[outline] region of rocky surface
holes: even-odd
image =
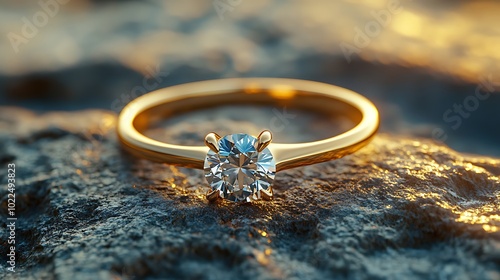
[[[349,57],[340,45],[355,43],[356,30],[374,22],[373,13],[384,13],[392,1],[293,1],[229,1],[236,6],[222,14],[215,5],[222,1],[74,1],[59,6],[57,14],[18,45],[12,43],[12,34],[23,35],[24,22],[45,11],[37,1],[3,1],[0,11],[0,29],[5,36],[0,45],[0,92],[0,175],[1,221],[7,220],[6,165],[16,163],[18,230],[17,274],[6,273],[6,227],[0,227],[0,279],[146,279],[339,279],[343,278],[500,279],[500,223],[499,188],[500,160],[461,154],[431,140],[435,129],[441,129],[447,136],[443,143],[464,152],[500,157],[500,120],[497,116],[500,102],[498,69],[500,54],[494,46],[499,43],[498,14],[500,3],[493,1],[401,1],[401,11],[396,11],[375,37]],[[355,90],[373,100],[382,113],[381,134],[370,146],[344,159],[278,173],[275,186],[277,198],[272,202],[246,205],[208,204],[203,197],[207,188],[201,171],[170,167],[130,157],[120,151],[114,132],[116,114],[127,102],[151,90],[185,82],[217,78],[244,76],[289,77],[327,82]],[[152,137],[192,144],[199,143],[207,130],[215,130],[221,134],[243,132],[258,134],[262,128],[271,128],[277,141],[306,141],[345,129],[342,121],[309,116],[287,120],[279,132],[268,125],[276,115],[271,109],[257,113],[235,107],[220,111],[198,113],[168,121],[149,131]],[[477,87],[492,93],[457,121],[451,121],[443,114],[474,97]],[[107,111],[81,111],[91,108]]]
[[[500,279],[500,159],[462,155],[430,140],[406,138],[402,136],[381,134],[368,146],[353,155],[332,162],[280,172],[276,176],[274,201],[240,205],[228,203],[210,204],[203,198],[207,188],[201,171],[179,168],[133,158],[121,152],[114,131],[116,114],[103,111],[87,111],[48,113],[40,115],[19,108],[1,107],[0,112],[0,161],[3,167],[0,180],[6,183],[6,163],[15,163],[17,183],[16,197],[18,224],[17,234],[18,252],[17,274],[0,271],[0,279],[213,279],[417,279]],[[202,138],[203,134],[190,125],[179,137]],[[6,220],[6,189],[0,191],[2,220]],[[6,240],[1,238],[1,267],[6,268]],[[1,236],[7,236],[6,227],[0,227]],[[241,129],[254,129],[243,122]]]
[[[500,118],[496,117],[500,101],[500,52],[494,46],[500,45],[499,13],[500,2],[493,0],[471,1],[416,1],[368,0],[346,1],[315,0],[313,5],[307,1],[231,0],[232,7],[221,11],[220,4],[229,0],[190,0],[174,1],[154,0],[104,1],[72,0],[60,5],[54,15],[33,34],[28,25],[39,22],[47,10],[39,1],[0,1],[0,33],[5,35],[0,44],[0,90],[0,105],[18,106],[41,111],[67,111],[97,108],[118,112],[131,100],[147,92],[167,86],[206,79],[238,77],[283,77],[315,80],[346,87],[369,97],[382,112],[381,131],[420,137],[439,139],[457,151],[500,157],[500,129]],[[473,98],[478,87],[490,97],[479,100]],[[377,15],[389,18],[377,29]],[[455,106],[466,107],[466,112],[457,114]],[[394,3],[398,8],[388,10]]]

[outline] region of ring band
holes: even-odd
[[[201,169],[214,168],[220,169],[206,176],[213,189],[207,196],[210,200],[221,197],[234,201],[248,201],[272,197],[272,180],[275,172],[291,168],[323,162],[342,157],[355,151],[367,144],[374,137],[379,125],[379,115],[375,106],[367,98],[347,89],[323,83],[292,79],[270,78],[235,78],[196,82],[160,89],[137,98],[128,104],[119,115],[117,130],[119,138],[124,148],[133,154],[151,160],[179,166]],[[164,143],[145,136],[143,132],[153,121],[170,117],[174,115],[203,108],[231,104],[253,104],[273,104],[282,106],[311,109],[325,113],[345,115],[357,123],[355,127],[339,135],[321,140],[303,143],[271,143],[272,134],[267,130],[257,137],[240,134],[229,135],[223,138],[212,132],[205,139],[206,146],[187,146]],[[219,180],[212,184],[209,179]],[[225,147],[226,151],[218,150]]]

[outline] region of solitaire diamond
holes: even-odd
[[[205,159],[204,168],[206,178],[211,187],[212,191],[217,193],[222,198],[235,202],[248,202],[264,198],[268,199],[272,197],[272,185],[274,180],[276,169],[276,164],[272,154],[268,148],[263,149],[259,148],[259,139],[247,134],[232,134],[219,139],[214,147],[209,150]],[[261,149],[260,153],[257,149]]]

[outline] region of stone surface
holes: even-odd
[[[244,1],[221,16],[211,1],[135,1],[69,1],[16,50],[8,34],[22,34],[25,21],[46,12],[37,1],[3,1],[0,16],[2,34],[6,35],[0,45],[0,105],[20,106],[49,113],[39,116],[28,111],[0,107],[0,162],[4,168],[9,161],[17,164],[19,224],[18,237],[20,254],[18,274],[10,275],[0,268],[0,279],[22,278],[41,279],[177,278],[298,279],[352,278],[499,279],[499,160],[456,153],[441,145],[418,137],[439,139],[457,150],[500,158],[499,80],[498,23],[499,1],[401,1],[402,12],[392,15],[389,23],[358,52],[346,56],[341,43],[356,44],[356,30],[374,22],[373,13],[383,14],[391,1],[272,1],[266,0]],[[239,76],[288,77],[327,82],[355,90],[373,100],[381,112],[381,134],[368,148],[342,160],[278,173],[274,202],[260,202],[245,206],[207,204],[203,197],[208,188],[201,171],[181,169],[134,159],[120,152],[114,134],[115,114],[100,111],[56,112],[97,108],[118,112],[127,102],[148,91],[184,82]],[[270,108],[265,117],[233,106],[217,112],[193,112],[191,122],[177,117],[168,121],[168,129],[161,127],[150,132],[154,137],[196,145],[211,130],[224,134],[243,132],[258,134],[264,127],[272,129],[276,140],[309,141],[308,136],[325,137],[344,129],[340,120],[314,117],[287,117],[288,108]],[[0,186],[1,218],[5,218],[6,189]],[[5,238],[0,238],[0,267],[5,268]],[[474,98],[478,89],[491,96],[475,105]],[[443,115],[458,106],[474,109],[464,113]],[[0,179],[4,185],[6,172],[0,170]],[[6,236],[5,227],[0,227],[0,236]]]
[[[500,159],[466,156],[427,139],[412,139],[396,135],[381,134],[368,146],[354,154],[336,161],[280,172],[275,176],[275,201],[238,205],[230,203],[208,204],[204,197],[207,187],[202,171],[174,167],[133,158],[121,152],[114,133],[115,114],[102,111],[61,112],[38,115],[23,109],[0,107],[0,160],[4,171],[0,171],[0,181],[6,182],[6,164],[12,162],[17,165],[18,256],[18,273],[13,275],[1,270],[0,279],[152,279],[416,279],[500,279]],[[175,136],[179,139],[203,139],[205,134],[195,126],[187,126]],[[1,188],[1,219],[6,220],[6,190]],[[0,249],[1,266],[5,268],[6,244],[2,237]],[[256,128],[241,122],[238,127],[250,132]],[[6,227],[0,227],[0,235],[6,237]],[[205,123],[199,123],[206,129],[217,129]]]
[[[217,192],[220,197],[233,202],[248,202],[261,199],[264,194],[269,198],[272,196],[272,185],[274,181],[276,169],[276,163],[270,150],[266,148],[259,152],[257,149],[258,138],[250,135],[240,133],[223,136],[218,142],[218,152],[209,150],[204,164],[205,176],[212,190]]]
[[[75,0],[60,6],[57,16],[51,17],[48,24],[39,28],[36,37],[18,41],[18,53],[10,35],[23,35],[24,18],[33,22],[33,15],[44,15],[38,1],[2,1],[0,12],[0,33],[7,35],[0,42],[0,103],[38,110],[76,110],[99,108],[118,112],[132,99],[151,90],[181,83],[218,78],[241,77],[286,77],[321,81],[352,89],[370,98],[382,110],[381,130],[420,137],[437,138],[457,150],[500,157],[500,129],[500,118],[496,117],[500,101],[500,52],[492,46],[499,45],[500,31],[498,20],[500,2],[493,0],[471,1],[399,1],[404,12],[392,16],[389,24],[375,38],[355,32],[375,23],[373,13],[384,14],[392,0],[333,1],[282,1],[260,0],[244,1],[221,17],[212,1],[198,0],[166,1],[162,0],[92,1],[100,4],[89,5],[89,1]],[[483,94],[496,91],[476,106],[474,96],[479,85]],[[341,45],[356,47],[350,55]],[[408,23],[415,23],[415,30],[403,28]],[[458,114],[456,106],[466,107],[466,112]],[[371,39],[366,44],[361,38]]]

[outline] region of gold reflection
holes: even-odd
[[[456,204],[451,204],[443,197],[451,193],[445,193],[441,194],[435,193],[413,192],[415,193],[406,193],[403,197],[410,201],[415,201],[419,198],[431,198],[440,207],[448,210],[457,215],[456,222],[473,225],[481,225],[484,231],[491,233],[498,231],[500,226],[500,215],[496,214],[500,210],[499,206],[494,203],[491,203],[477,207],[471,207],[464,209],[466,207],[460,205],[460,203]],[[393,207],[386,207],[386,209],[390,209]]]
[[[391,196],[404,201],[410,201],[418,205],[432,205],[432,208],[438,207],[449,213],[456,223],[461,223],[488,233],[500,232],[500,176],[493,175],[489,169],[480,166],[500,166],[500,160],[491,158],[458,156],[449,158],[444,162],[440,155],[450,155],[450,150],[445,147],[427,145],[422,142],[404,139],[394,140],[392,135],[390,141],[385,141],[385,135],[381,134],[371,144],[376,150],[390,154],[389,151],[395,150],[394,155],[405,152],[399,147],[406,145],[416,147],[417,152],[410,148],[403,157],[387,157],[386,166],[398,167],[393,171],[382,169],[379,176],[384,176],[384,182],[388,182]],[[372,154],[362,149],[356,155],[370,157]],[[384,208],[389,211],[395,207],[389,202]]]
[[[268,257],[265,253],[262,252],[257,250],[253,250],[255,251],[253,252],[256,259],[260,264],[265,266],[269,264],[270,262],[269,258]]]
[[[498,231],[498,227],[496,226],[492,226],[485,224],[484,226],[483,224],[483,229],[487,232],[493,233],[491,232],[496,232]]]
[[[394,19],[393,29],[403,35],[416,38],[421,37],[422,29],[425,24],[424,19],[416,14],[408,11],[403,11],[399,16]]]
[[[469,209],[462,211],[452,211],[460,216],[455,221],[470,224],[477,224],[482,225],[482,228],[487,232],[494,232],[498,231],[498,224],[500,227],[500,215],[496,214],[489,214],[499,210],[497,205],[490,204],[474,209]]]
[[[498,232],[500,225],[500,215],[496,214],[500,211],[500,207],[494,202],[484,204],[484,202],[472,201],[465,203],[453,203],[448,202],[450,196],[457,196],[452,191],[448,190],[438,189],[442,192],[420,191],[408,188],[402,196],[409,201],[416,201],[420,198],[428,198],[433,200],[440,207],[448,210],[457,215],[456,222],[474,225],[481,225],[486,232]],[[478,204],[481,206],[474,206],[474,204]],[[385,208],[389,209],[392,207],[387,207]],[[468,206],[470,204],[473,206]]]
[[[290,99],[294,97],[296,93],[295,89],[293,87],[286,85],[277,85],[271,89],[270,90],[270,94],[273,98],[280,99]]]

